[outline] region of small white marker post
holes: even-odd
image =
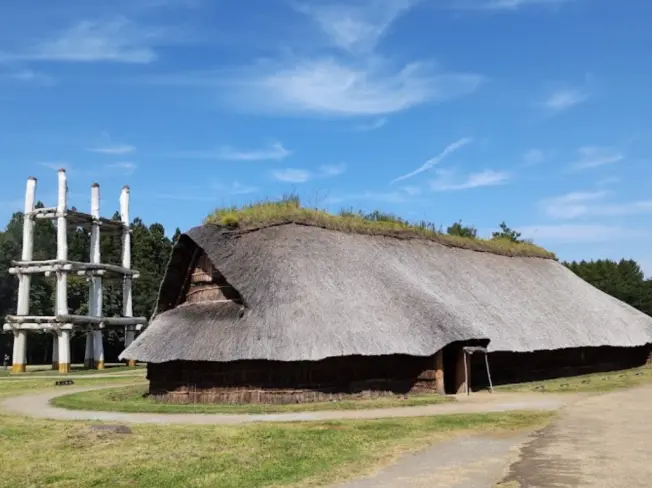
[[[61,262],[68,262],[67,225],[66,217],[68,195],[67,180],[65,169],[58,169],[58,176],[57,228],[57,260]],[[68,315],[67,278],[68,271],[62,269],[56,272],[56,314],[63,316]],[[70,352],[70,330],[59,329],[58,334],[58,351],[59,373],[66,373],[70,372],[71,361]]]
[[[122,267],[126,269],[131,269],[131,237],[129,225],[129,206],[130,188],[127,186],[123,186],[120,197],[120,215],[123,226],[122,237]],[[133,317],[132,283],[132,277],[129,275],[124,275],[123,280],[123,317]],[[125,348],[129,347],[135,337],[135,325],[127,325],[125,328]],[[129,360],[128,365],[132,367],[136,365],[135,361]]]
[[[91,190],[91,215],[93,218],[91,229],[90,258],[90,264],[100,264],[101,255],[100,240],[100,189],[99,184],[94,183]],[[90,295],[91,315],[97,317],[102,317],[103,302],[102,297],[102,280],[101,276],[97,274],[93,274],[91,280]],[[95,369],[104,369],[104,361],[103,338],[102,329],[99,327],[92,332],[93,337],[94,365]]]
[[[32,212],[34,211],[36,186],[37,181],[35,177],[30,177],[27,181],[24,208],[23,237],[21,260],[26,261],[31,261],[33,257],[33,246],[34,218]],[[14,337],[12,361],[12,373],[22,373],[26,371],[26,345],[27,331],[23,329],[14,330]],[[17,302],[17,315],[29,315],[29,311],[31,275],[22,273],[17,275],[19,282]]]

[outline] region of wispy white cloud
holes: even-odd
[[[575,0],[452,0],[446,4],[449,8],[461,10],[477,10],[500,11],[515,11],[521,8],[533,6],[560,6],[566,3],[569,3]]]
[[[360,131],[371,131],[379,129],[387,124],[388,120],[386,117],[380,117],[367,124],[360,124],[355,127],[355,130]]]
[[[522,233],[522,236],[527,239],[532,239],[536,241],[543,241],[572,244],[577,243],[592,243],[613,241],[622,238],[630,238],[635,235],[646,235],[645,231],[618,226],[614,226],[597,224],[563,224],[559,225],[535,225],[519,227],[517,230]]]
[[[88,151],[110,155],[122,155],[131,153],[136,151],[136,147],[132,145],[124,144],[112,144],[104,146],[95,148],[91,148],[87,149]]]
[[[330,204],[336,204],[345,202],[366,201],[373,201],[397,204],[406,203],[412,200],[411,196],[404,192],[398,191],[381,192],[369,191],[364,192],[345,194],[337,196],[332,196],[325,199],[325,203]]]
[[[29,69],[24,69],[17,71],[9,72],[4,74],[0,74],[0,79],[6,79],[18,82],[43,86],[53,86],[56,82],[55,77],[42,72]]]
[[[219,183],[215,183],[211,186],[215,189],[222,193],[226,193],[232,195],[241,195],[254,193],[258,191],[258,187],[243,184],[237,181],[233,181],[233,182],[229,184]]]
[[[400,188],[400,189],[406,193],[411,196],[416,196],[421,194],[422,192],[422,188],[418,186],[404,186]]]
[[[169,200],[186,201],[211,202],[223,201],[223,196],[234,196],[250,194],[257,192],[258,188],[254,186],[243,184],[237,181],[230,182],[232,183],[213,182],[206,186],[198,186],[194,188],[186,188],[181,191],[165,192],[156,194],[156,198]]]
[[[596,186],[600,188],[602,188],[614,185],[620,182],[622,180],[618,177],[613,176],[609,177],[603,178],[596,182]]]
[[[461,180],[454,178],[453,173],[448,171],[440,172],[439,177],[430,182],[430,188],[434,191],[453,191],[500,185],[505,184],[511,176],[507,173],[489,169],[478,172],[471,173]]]
[[[159,199],[171,200],[182,201],[196,201],[207,202],[216,201],[216,196],[201,195],[190,193],[159,193],[154,196]]]
[[[332,177],[342,174],[346,171],[346,165],[342,164],[335,165],[322,165],[317,171],[313,171],[305,169],[293,168],[288,168],[276,170],[272,172],[273,178],[279,181],[294,183],[304,183],[316,179],[320,179]]]
[[[434,166],[438,164],[449,155],[468,144],[472,142],[472,139],[468,137],[464,137],[448,145],[441,153],[425,162],[418,168],[413,171],[395,178],[391,183],[393,183],[407,179],[421,173],[429,170]]]
[[[84,20],[48,39],[41,42],[22,52],[0,53],[0,60],[24,60],[41,61],[149,63],[157,58],[155,47],[160,44],[169,43],[173,37],[167,29],[156,28],[139,25],[122,16],[118,16],[109,20],[97,21]]]
[[[341,48],[326,55],[322,49],[308,53],[305,45],[300,45],[303,55],[260,60],[252,64],[233,69],[165,74],[146,78],[145,82],[175,86],[200,87],[212,91],[217,99],[235,109],[257,113],[313,115],[334,117],[381,116],[403,111],[422,104],[444,102],[471,94],[485,81],[485,77],[477,73],[448,70],[428,61],[396,63],[377,52],[378,42],[397,18],[422,0],[362,0],[354,2],[296,1],[295,9],[306,14],[335,47]],[[378,119],[368,129],[376,129],[382,126],[387,120]]]
[[[614,148],[594,146],[586,146],[578,148],[578,160],[570,164],[569,169],[574,170],[590,169],[613,164],[624,160],[625,156],[620,152]]]
[[[316,1],[295,4],[298,11],[310,16],[328,38],[331,44],[335,46],[355,54],[365,54],[373,51],[380,40],[387,32],[392,23],[420,0],[359,0],[353,3]]]
[[[590,93],[584,88],[563,88],[552,91],[543,102],[543,106],[552,113],[558,113],[569,109],[575,106],[585,102],[590,98]]]
[[[544,215],[550,218],[568,220],[583,217],[609,217],[633,215],[637,214],[652,213],[652,200],[639,200],[615,203],[611,202],[605,202],[605,198],[610,194],[606,190],[595,191],[573,192],[547,199],[542,200],[539,205]]]
[[[398,112],[427,103],[444,102],[471,94],[483,83],[484,77],[474,73],[461,73],[444,71],[427,62],[414,62],[397,69],[394,65],[379,57],[357,61],[349,61],[333,58],[310,58],[293,60],[286,63],[272,62],[259,63],[253,67],[233,73],[211,74],[205,73],[167,76],[159,79],[162,83],[183,84],[206,86],[211,84],[224,102],[242,110],[267,113],[314,114],[339,117],[385,115]]]
[[[124,175],[128,175],[132,174],[136,171],[137,167],[137,163],[130,162],[124,161],[126,162],[116,162],[104,165],[106,169],[112,172],[117,172]]]
[[[184,151],[171,155],[176,158],[199,159],[242,161],[260,161],[271,160],[280,161],[290,156],[292,152],[284,147],[282,143],[278,142],[273,142],[267,147],[256,149],[238,149],[231,146],[225,146],[212,150],[198,150]]]
[[[523,159],[523,166],[534,166],[540,164],[545,161],[546,157],[544,152],[540,149],[536,148],[532,148],[525,153]]]
[[[305,169],[291,168],[287,168],[276,170],[272,172],[274,179],[284,182],[297,183],[302,183],[306,182],[311,179],[311,172]]]

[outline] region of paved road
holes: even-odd
[[[451,403],[405,407],[358,410],[348,410],[263,414],[165,414],[143,413],[99,412],[66,409],[54,407],[49,404],[50,400],[61,395],[106,388],[102,387],[93,387],[67,388],[40,392],[5,399],[0,405],[3,410],[31,417],[61,420],[93,420],[137,424],[167,424],[220,425],[239,424],[257,422],[282,422],[398,418],[465,413],[481,413],[523,410],[539,410],[547,411],[556,410],[579,397],[571,394],[508,393],[494,394],[460,395],[457,402]],[[114,387],[121,385],[110,385]]]

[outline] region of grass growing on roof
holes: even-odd
[[[320,209],[302,207],[299,198],[295,196],[289,196],[276,201],[265,201],[240,207],[219,208],[205,219],[205,223],[244,229],[248,229],[286,223],[297,223],[316,226],[333,230],[372,235],[381,235],[406,238],[419,238],[431,240],[447,246],[494,253],[509,256],[536,257],[555,259],[555,254],[529,242],[516,242],[506,239],[485,239],[448,235],[437,229],[434,224],[424,221],[412,223],[395,216],[377,211],[368,214],[343,209],[337,216]]]

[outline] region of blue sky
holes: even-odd
[[[265,1],[153,0],[73,1],[28,0],[4,3],[0,10],[0,222],[20,208],[27,176],[39,178],[38,197],[54,206],[57,167],[67,167],[72,204],[87,209],[92,181],[101,183],[104,215],[117,209],[120,186],[128,183],[132,189],[132,215],[163,223],[169,232],[194,226],[215,207],[297,192],[306,203],[334,210],[344,207],[385,210],[413,220],[426,219],[444,227],[460,219],[487,235],[503,220],[565,259],[632,257],[652,274],[652,180],[650,176],[652,92],[652,2],[641,0],[363,0],[336,1],[274,0]]]

